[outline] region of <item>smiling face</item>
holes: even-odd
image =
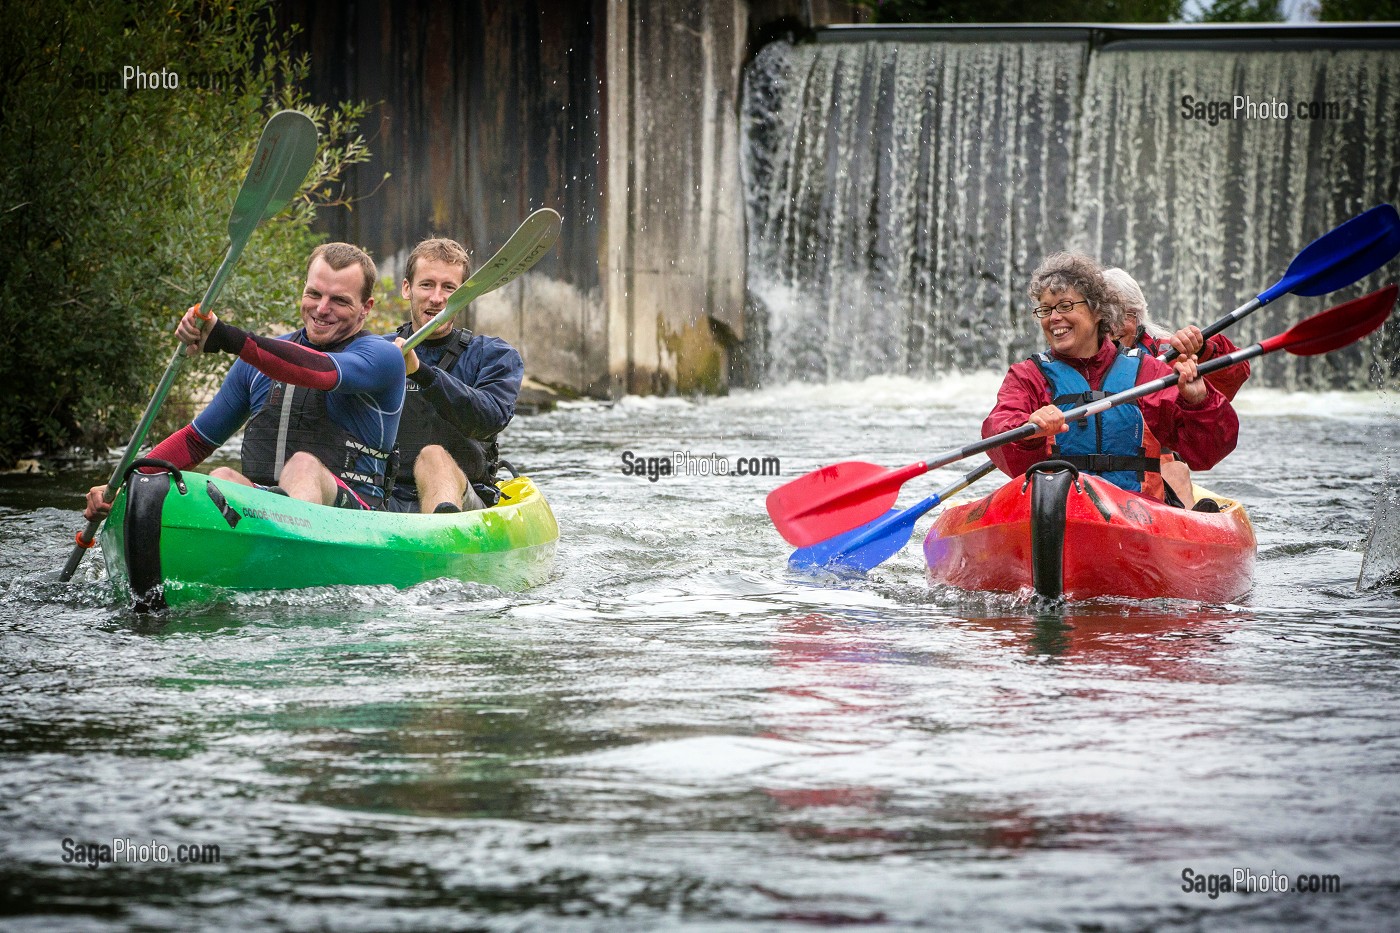
[[[308,339],[317,346],[331,346],[357,333],[362,327],[373,304],[373,298],[362,301],[360,297],[365,284],[365,274],[358,264],[351,264],[340,270],[334,269],[319,255],[310,266],[301,302],[301,312]]]
[[[1065,357],[1078,358],[1089,358],[1096,354],[1101,344],[1098,328],[1099,316],[1089,308],[1079,290],[1070,286],[1063,291],[1047,291],[1040,294],[1039,305],[1054,308],[1050,314],[1039,321],[1048,346],[1055,352]],[[1063,312],[1056,306],[1065,301],[1076,302],[1069,312]]]
[[[1137,343],[1138,316],[1136,310],[1124,310],[1124,323],[1115,337],[1123,347],[1130,349]]]
[[[465,266],[420,256],[414,264],[412,280],[404,279],[401,286],[401,295],[410,302],[410,314],[415,331],[421,328],[442,310],[451,294],[461,286],[466,276]],[[435,338],[446,336],[452,329],[453,323],[450,319],[441,325],[428,337]]]

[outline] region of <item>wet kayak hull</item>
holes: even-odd
[[[1051,598],[1084,599],[1106,597],[1190,599],[1210,603],[1230,602],[1246,594],[1251,587],[1256,548],[1254,531],[1242,505],[1198,488],[1199,498],[1210,498],[1221,506],[1220,512],[1199,512],[1166,506],[1087,475],[1075,477],[1066,472],[1058,480],[1043,474],[1014,478],[986,497],[946,509],[935,522],[923,544],[930,582],[974,590],[1013,592],[1029,590]],[[1037,487],[1062,486],[1040,496],[1052,502],[1035,503]]]
[[[559,529],[548,503],[527,476],[502,483],[503,499],[498,506],[480,511],[435,515],[399,514],[329,508],[185,471],[180,474],[133,474],[118,496],[100,539],[109,579],[131,591],[139,606],[174,605],[216,597],[222,591],[276,590],[345,585],[388,585],[401,588],[441,577],[480,582],[515,591],[543,582],[550,575]]]

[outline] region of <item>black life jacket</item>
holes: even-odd
[[[404,490],[413,488],[413,468],[421,449],[431,444],[440,445],[451,455],[471,483],[489,486],[493,484],[498,465],[499,451],[495,434],[483,442],[467,435],[440,414],[412,379],[407,381],[404,405],[399,427],[397,445],[399,460],[397,487]],[[462,329],[452,329],[443,354],[433,366],[449,374],[473,338],[472,332]],[[406,338],[412,335],[414,325],[407,323],[398,329],[398,336]]]
[[[366,498],[382,500],[389,453],[373,448],[330,419],[323,390],[294,386],[274,381],[266,402],[247,424],[241,450],[243,474],[255,483],[271,485],[278,481],[284,464],[296,452],[309,452],[334,474],[352,486]],[[377,335],[362,331],[338,344],[322,350],[338,353],[357,339],[384,339]],[[368,472],[357,460],[369,457],[375,466]],[[303,334],[295,342],[308,346]]]

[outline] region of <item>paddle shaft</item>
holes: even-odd
[[[947,498],[968,487],[996,469],[996,465],[989,461],[981,466],[911,507],[877,520],[859,531],[856,536],[841,544],[840,548],[820,562],[826,564],[839,563],[845,557],[870,544],[889,536],[905,534],[904,541],[899,542],[899,547],[903,546],[916,521]]]
[[[528,216],[495,255],[453,293],[442,310],[407,339],[401,348],[405,356],[414,348],[476,298],[507,284],[532,267],[555,243],[561,230],[559,215],[551,209],[544,208]]]
[[[187,357],[186,347],[182,344],[177,347],[139,421],[121,458],[110,476],[103,494],[104,501],[110,504],[116,497],[126,471],[135,459],[163,403],[180,372]],[[200,308],[209,307],[221,290],[224,282],[246,243],[245,241],[231,244],[200,304]],[[80,563],[84,552],[91,545],[103,519],[89,521],[78,537],[76,544],[59,578],[61,582],[69,581]]]
[[[908,509],[891,511],[871,522],[798,549],[789,557],[789,563],[798,566],[829,566],[848,562],[852,558],[865,569],[878,565],[901,548],[908,538],[916,521],[946,498],[967,487],[996,468],[990,461]],[[874,560],[870,559],[869,551],[875,551]]]
[[[281,111],[270,119],[254,152],[253,161],[236,197],[229,221],[230,242],[224,258],[200,301],[199,308],[211,307],[254,231],[261,221],[281,210],[296,192],[314,160],[317,138],[314,122],[297,111]],[[187,351],[181,344],[176,349],[103,492],[103,501],[109,504],[114,501],[126,472],[135,458],[184,363]],[[71,580],[86,550],[91,547],[102,522],[100,518],[90,521],[76,537],[75,545],[59,577],[60,583]]]
[[[901,516],[908,520],[916,520],[939,505],[942,501],[966,488],[995,470],[996,464],[989,461],[973,471],[902,512]]]
[[[1202,330],[1202,338],[1206,340],[1263,306],[1264,302],[1257,296]],[[1170,348],[1158,358],[1163,362],[1170,363],[1181,354],[1174,348]]]
[[[1312,296],[1324,294],[1353,283],[1377,269],[1400,251],[1400,217],[1393,206],[1384,203],[1351,218],[1315,240],[1297,254],[1280,280],[1251,300],[1202,330],[1203,337],[1207,339],[1276,298],[1288,293]],[[1173,347],[1159,358],[1171,363],[1179,354]]]

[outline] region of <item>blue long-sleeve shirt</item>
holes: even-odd
[[[326,389],[326,407],[330,419],[370,447],[386,451],[394,445],[404,394],[402,357],[391,347],[386,348],[381,340],[355,340],[342,351],[323,354],[334,367],[335,375],[329,385],[313,371],[301,379],[295,367],[276,372],[282,382]],[[233,365],[210,405],[193,420],[193,427],[200,436],[217,448],[263,407],[272,388],[274,377],[260,371],[241,356]],[[275,338],[305,345],[304,330]]]
[[[210,336],[212,347],[239,354],[209,406],[190,423],[158,444],[150,455],[171,461],[181,469],[197,466],[265,406],[275,380],[325,391],[327,418],[369,447],[388,451],[395,443],[405,395],[403,354],[382,340],[359,339],[337,352],[323,352],[306,342],[304,329],[275,339],[251,334],[218,322]],[[371,476],[375,471],[373,457],[361,453],[355,468]],[[374,494],[368,486],[356,489],[363,494]]]

